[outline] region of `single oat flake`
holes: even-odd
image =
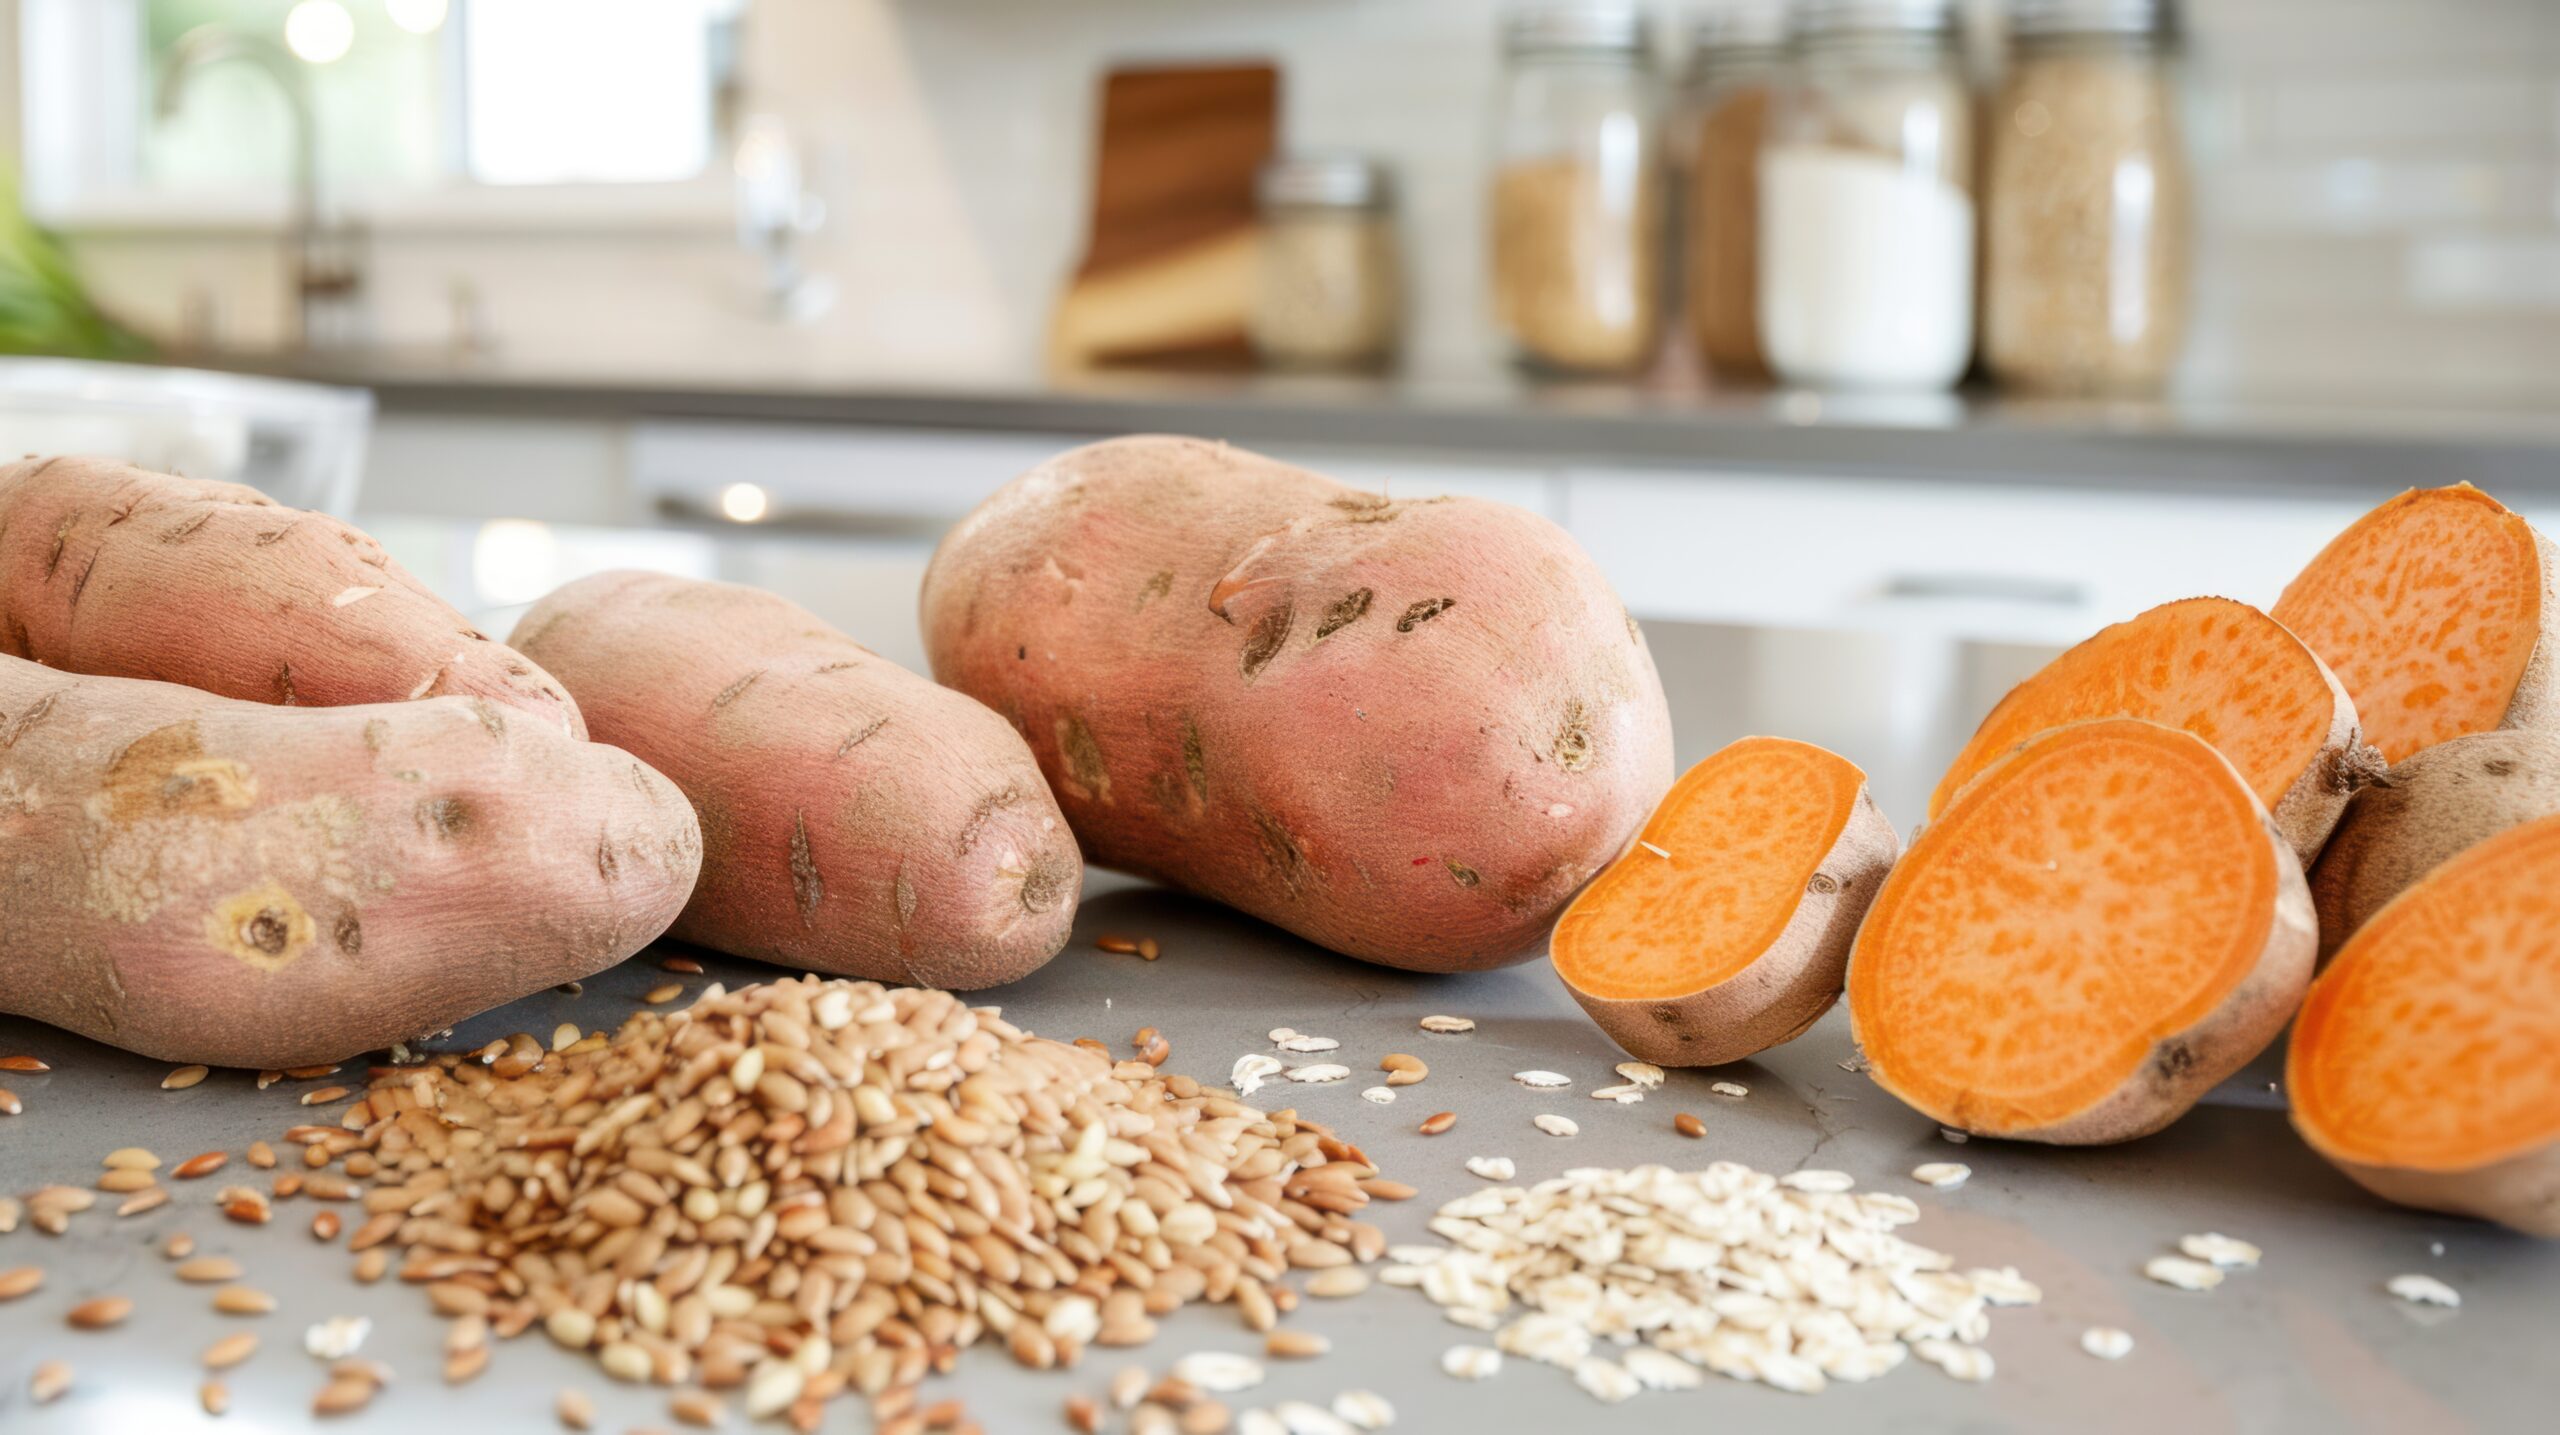
[[[1622,1105],[1643,1101],[1647,1087],[1630,1082],[1623,1084],[1594,1089],[1589,1094],[1592,1099],[1607,1101]]]
[[[1277,1043],[1281,1050],[1295,1054],[1309,1054],[1337,1050],[1341,1043],[1333,1038],[1301,1034],[1295,1034]]]
[[[1734,1098],[1746,1097],[1749,1093],[1748,1087],[1741,1084],[1728,1081],[1718,1081],[1711,1085],[1710,1090],[1713,1094]]]
[[[2222,1284],[2226,1276],[2221,1269],[2208,1263],[2179,1256],[2162,1255],[2153,1258],[2143,1266],[2143,1274],[2154,1281],[2188,1291],[2208,1291]]]
[[[1393,1088],[1385,1085],[1378,1085],[1365,1089],[1360,1093],[1363,1099],[1374,1104],[1390,1104],[1396,1100],[1397,1094]]]
[[[1502,1363],[1501,1353],[1484,1346],[1460,1345],[1447,1348],[1441,1358],[1441,1367],[1445,1373],[1456,1378],[1470,1380],[1488,1379],[1499,1373]]]
[[[1944,1162],[1933,1162],[1919,1165],[1911,1173],[1913,1179],[1937,1189],[1946,1190],[1960,1186],[1971,1176],[1970,1168],[1962,1163]]]
[[[1652,1063],[1640,1061],[1630,1061],[1617,1064],[1613,1070],[1626,1081],[1643,1088],[1652,1088],[1662,1085],[1666,1075],[1662,1068]]]
[[[1350,1075],[1349,1067],[1331,1063],[1319,1063],[1290,1069],[1285,1075],[1290,1081],[1302,1083],[1329,1083],[1344,1080]]]
[[[1533,1125],[1545,1134],[1558,1137],[1570,1137],[1578,1134],[1578,1124],[1568,1118],[1553,1114],[1541,1114],[1533,1117]]]
[[[1510,1158],[1476,1156],[1466,1159],[1465,1167],[1470,1173],[1491,1181],[1504,1182],[1512,1180],[1516,1174],[1516,1165]]]
[[[1556,1072],[1536,1069],[1515,1072],[1512,1079],[1523,1085],[1534,1088],[1560,1088],[1571,1084],[1571,1078]]]
[[[2385,1291],[2404,1302],[2458,1309],[2461,1303],[2460,1295],[2454,1288],[2432,1276],[2411,1273],[2394,1276],[2386,1284]]]
[[[2188,1256],[2221,1268],[2253,1268],[2259,1265],[2262,1255],[2261,1249],[2252,1243],[2218,1233],[2201,1233],[2182,1236],[2178,1243],[2181,1251]]]
[[[2118,1328],[2106,1327],[2090,1327],[2082,1333],[2079,1343],[2084,1352],[2096,1358],[2112,1361],[2121,1359],[2132,1351],[2134,1342],[2130,1334]]]
[[[1471,1032],[1477,1024],[1471,1019],[1455,1016],[1434,1014],[1420,1019],[1419,1026],[1422,1031],[1437,1034],[1457,1034]]]

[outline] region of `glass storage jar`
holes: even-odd
[[[1401,323],[1401,281],[1391,176],[1379,163],[1353,156],[1321,156],[1272,160],[1258,176],[1262,229],[1258,292],[1251,330],[1254,346],[1264,362],[1290,368],[1353,369],[1381,367],[1394,359]]]
[[[1976,257],[1972,103],[1964,82],[1950,0],[1805,0],[1796,13],[1792,70],[1761,156],[1759,336],[1772,368],[1789,382],[1846,389],[1935,389],[1950,386],[1968,366],[1973,345]]]
[[[1685,321],[1695,350],[1715,377],[1751,381],[1767,378],[1757,321],[1759,160],[1770,111],[1785,67],[1786,12],[1778,0],[1753,0],[1708,12],[1697,21],[1668,148],[1679,177],[1680,283]]]
[[[1506,66],[1499,93],[1488,200],[1493,318],[1513,358],[1532,367],[1569,372],[1626,372],[1651,358],[1660,323],[1663,253],[1659,100],[1646,15],[1633,4],[1588,3],[1537,6],[1511,15],[1505,26]]]
[[[2189,280],[2187,162],[2175,111],[2170,14],[2160,0],[2022,0],[2013,23],[2015,52],[2010,75],[1988,118],[1985,230],[1984,358],[1996,378],[2023,387],[2081,393],[2147,392],[2165,383],[2184,339]]]

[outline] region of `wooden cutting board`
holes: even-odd
[[[1051,333],[1051,362],[1068,369],[1108,364],[1228,364],[1250,361],[1246,327],[1253,301],[1256,234],[1255,176],[1274,151],[1278,138],[1279,74],[1269,63],[1240,65],[1118,68],[1106,74],[1102,87],[1091,212],[1083,257],[1057,306]]]

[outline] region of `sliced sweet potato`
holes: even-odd
[[[2560,556],[2528,522],[2469,484],[2405,492],[2371,511],[2330,542],[2288,586],[2270,613],[2325,660],[2348,690],[2370,740],[2390,763],[2461,734],[2504,728],[2560,726],[2551,696],[2560,653],[2549,633],[2560,607],[2551,590]]]
[[[2378,910],[2441,863],[2492,836],[2523,823],[2560,814],[2560,737],[2532,731],[2511,730],[2464,735],[2426,749],[2397,765],[2357,796],[2310,876],[2324,960],[2335,953]]]
[[[2324,663],[2292,632],[2252,606],[2226,598],[2197,597],[2164,604],[2101,630],[2013,689],[1988,715],[1935,790],[1928,810],[1933,819],[1971,778],[2035,734],[2079,720],[2112,716],[2140,717],[2192,732],[2214,744],[2237,768],[2305,864],[2320,850],[2354,790],[2382,767],[2380,756],[2364,744],[2354,703]]]
[[[2127,1140],[2165,1127],[2272,1041],[2298,1002],[2311,972],[2315,942],[2310,898],[2294,853],[2232,764],[2201,737],[2138,718],[2076,723],[2033,740],[1971,782],[1915,840],[1873,903],[1853,949],[1847,986],[1854,1030],[1879,1085],[1945,1125],[1978,1133],[2066,1144]]]
[[[2312,987],[2295,1027],[2285,1077],[2295,1125],[2314,1148],[2358,1183],[2396,1203],[2487,1218],[2535,1235],[2560,1237],[2560,816],[2532,821],[2487,839],[2443,864],[2382,908],[2350,939]]]
[[[1575,899],[1552,936],[1552,962],[1570,992],[1612,1039],[1634,1056],[1662,1065],[1702,1066],[1739,1060],[1799,1035],[1838,1000],[1856,927],[1900,849],[1897,836],[1873,801],[1860,768],[1819,746],[1757,736],[1736,742],[1690,769],[1656,808],[1633,846]]]

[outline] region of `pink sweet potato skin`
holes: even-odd
[[[525,712],[574,737],[586,736],[580,715],[562,686],[523,657],[491,640],[394,562],[369,535],[324,515],[280,506],[251,488],[160,474],[92,457],[29,459],[0,469],[0,652],[72,672],[173,682],[244,701],[328,707],[450,695],[481,697]]]
[[[520,623],[514,639],[571,687],[600,739],[626,747],[669,775],[700,812],[706,845],[701,884],[674,929],[677,936],[731,953],[827,973],[964,990],[1000,985],[1039,967],[1065,944],[1081,890],[1082,859],[1038,767],[1022,740],[986,707],[876,656],[802,607],[753,588],[620,571],[571,583],[537,604]]]
[[[1223,444],[1144,436],[1072,450],[1002,489],[946,536],[925,578],[922,621],[936,676],[1004,713],[1030,742],[1090,860],[1187,887],[1353,957],[1419,971],[1496,967],[1534,955],[1570,896],[1620,851],[1671,781],[1671,730],[1660,682],[1639,631],[1594,565],[1560,529],[1518,508],[1471,499],[1389,500]]]
[[[334,1061],[437,1030],[480,1011],[615,964],[659,935],[679,911],[699,864],[700,832],[673,785],[624,752],[566,737],[550,723],[480,698],[451,697],[371,706],[292,709],[226,699],[165,683],[67,674],[0,656],[0,1007],[165,1061],[270,1068]]]

